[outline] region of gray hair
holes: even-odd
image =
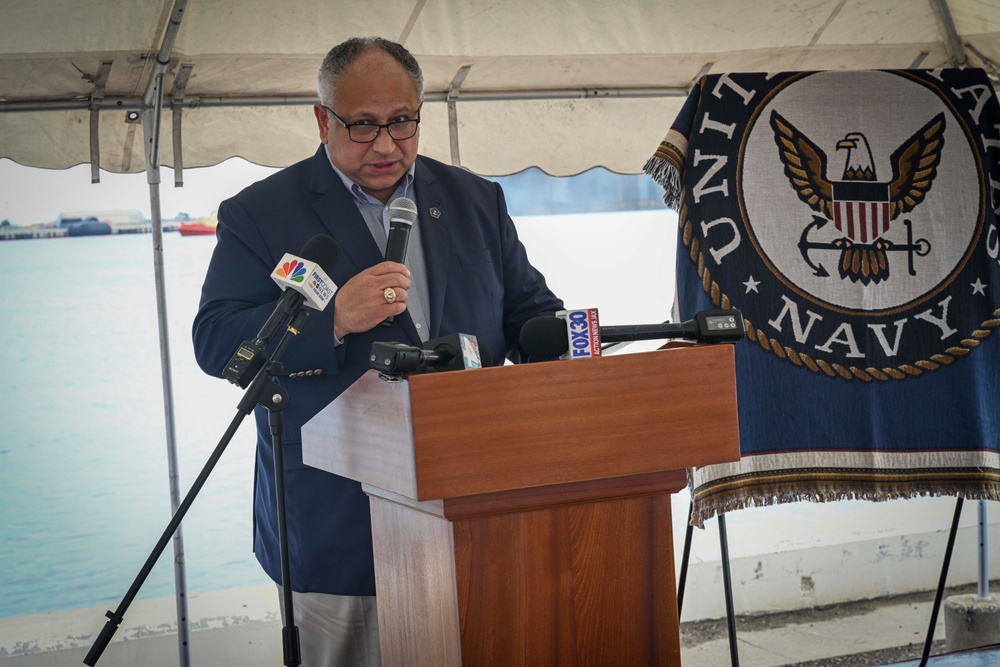
[[[424,80],[422,71],[415,57],[402,45],[380,37],[356,37],[347,40],[332,48],[325,57],[318,73],[317,81],[320,102],[329,108],[333,108],[335,103],[334,96],[340,77],[344,71],[358,56],[372,49],[378,49],[390,55],[404,67],[411,77],[416,88],[418,100],[422,100],[424,93]]]

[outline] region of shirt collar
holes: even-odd
[[[352,194],[354,198],[362,204],[384,206],[380,201],[372,197],[361,188],[361,186],[352,180],[340,170],[336,166],[330,157],[328,144],[324,144],[324,148],[328,161],[335,173],[341,180],[345,186]],[[404,175],[393,194],[392,200],[399,196],[405,196],[412,191],[416,163],[416,159]]]

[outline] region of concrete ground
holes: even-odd
[[[923,652],[931,617],[935,592],[931,591],[886,598],[846,603],[793,612],[736,617],[738,664],[742,667],[868,667],[880,666],[917,667]],[[681,623],[683,667],[722,667],[733,664],[726,619]],[[983,667],[1000,665],[1000,637],[996,637],[996,651],[955,656],[947,662],[947,667]],[[945,647],[944,603],[938,613],[928,667],[945,667],[943,655]],[[953,595],[976,593],[974,585],[946,589],[945,599]],[[993,598],[998,596],[1000,580],[990,585]]]
[[[742,667],[917,667],[922,653],[934,599],[934,591],[825,606],[791,612],[737,617],[738,664]],[[191,604],[197,622],[192,626],[192,665],[255,667],[273,667],[281,664],[281,624],[276,611],[277,596],[271,585],[255,589],[239,589],[192,597]],[[101,607],[57,614],[0,620],[0,667],[66,667],[79,665],[105,619]],[[174,667],[178,666],[177,635],[171,620],[174,612],[172,599],[139,601],[99,664],[103,667]],[[683,667],[724,667],[732,665],[726,619],[684,622],[681,626]],[[1000,645],[995,652],[968,654],[951,658],[932,657],[927,667],[995,667],[1000,664]],[[937,621],[931,655],[936,657],[944,651],[944,605]],[[973,586],[949,588],[945,597],[976,592]],[[994,598],[1000,595],[1000,580],[989,586]]]

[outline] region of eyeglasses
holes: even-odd
[[[393,140],[399,141],[411,138],[416,134],[420,118],[412,119],[398,121],[386,124],[376,124],[369,121],[361,121],[348,124],[331,109],[324,105],[325,109],[348,131],[349,137],[355,143],[373,143],[379,135],[381,130],[385,128]]]

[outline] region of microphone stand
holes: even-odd
[[[289,667],[296,667],[301,664],[301,655],[298,629],[294,622],[293,594],[288,549],[288,538],[285,502],[284,471],[282,436],[283,418],[282,410],[287,404],[287,391],[272,381],[267,386],[274,391],[268,402],[260,402],[268,409],[268,421],[272,442],[279,539],[279,545],[284,615],[282,635],[284,666]],[[296,313],[286,332],[297,335],[302,323],[308,316],[308,312],[301,310]],[[283,374],[280,362],[276,364],[272,354],[272,361],[267,366],[270,374]],[[279,349],[286,338],[287,334],[279,342]]]
[[[283,372],[280,360],[287,348],[298,334],[309,313],[304,309],[298,309],[293,315],[268,362],[260,368],[237,407],[238,411],[190,489],[178,507],[158,541],[115,611],[105,612],[108,620],[84,660],[85,666],[94,667],[124,619],[124,615],[228,445],[245,417],[250,414],[258,403],[268,410],[274,453],[279,529],[280,553],[285,614],[285,621],[282,633],[284,664],[289,667],[295,667],[301,664],[298,629],[294,624],[294,616],[288,556],[287,526],[285,519],[283,455],[281,444],[282,411],[287,403],[287,391],[275,382],[273,377]]]

